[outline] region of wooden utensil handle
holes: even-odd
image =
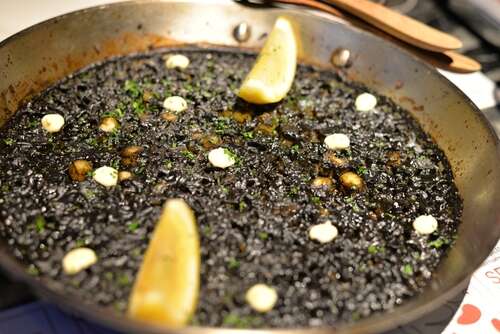
[[[338,7],[351,14],[358,17],[384,31],[408,43],[427,50],[440,52],[462,48],[462,44],[460,40],[450,35],[433,28],[409,17],[398,13],[379,4],[371,2],[367,0],[326,0],[326,2]]]

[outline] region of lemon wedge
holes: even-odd
[[[129,300],[128,314],[131,318],[157,325],[177,328],[186,325],[196,309],[199,288],[200,274],[200,260],[199,239],[196,221],[193,211],[182,199],[170,199],[165,204],[160,218],[146,252]]]
[[[291,88],[295,74],[297,59],[297,43],[291,22],[283,17],[278,17],[272,30],[253,67],[243,82],[238,92],[238,96],[250,103],[259,104],[266,104],[278,102],[283,99]]]

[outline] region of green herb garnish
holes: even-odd
[[[385,250],[385,248],[376,244],[371,244],[368,248],[368,253],[374,255],[372,254],[383,253]]]
[[[291,197],[296,195],[298,194],[300,189],[298,188],[300,187],[294,186],[292,187],[291,187],[288,193]]]
[[[443,247],[442,246],[450,244],[450,240],[441,237],[437,239],[429,242],[428,245],[433,248],[437,248],[436,249]]]
[[[131,97],[136,98],[142,96],[142,91],[139,87],[139,86],[136,81],[130,80],[126,80],[124,87],[125,90]]]
[[[215,128],[216,128],[215,132],[218,134],[224,134],[229,124],[229,119],[223,117],[219,117],[215,122]]]
[[[297,144],[295,144],[291,146],[291,152],[295,154],[298,154],[300,149],[300,146]]]
[[[228,269],[230,270],[234,270],[239,268],[240,264],[240,263],[237,259],[233,258],[229,258],[228,263]]]
[[[311,199],[311,201],[315,204],[321,204],[321,200],[320,198],[316,196],[312,196]]]
[[[225,154],[226,155],[228,156],[236,162],[238,163],[240,160],[238,156],[234,153],[229,150],[230,149],[225,148],[223,149]]]
[[[182,155],[187,158],[191,160],[194,160],[196,158],[195,153],[194,155],[191,151],[187,150],[185,150],[181,152]]]
[[[248,132],[243,132],[242,134],[245,139],[252,139],[254,138],[254,134],[253,131],[246,131]]]
[[[257,232],[257,235],[259,239],[263,240],[263,241],[268,239],[269,236],[267,232]]]
[[[171,169],[173,165],[173,162],[170,160],[165,160],[163,163],[163,165],[166,167],[164,168]]]
[[[119,119],[123,117],[125,113],[124,114],[123,107],[116,107],[113,111],[107,112],[102,115],[105,117],[112,117],[116,119]]]
[[[132,107],[134,111],[134,113],[138,116],[140,116],[144,114],[146,110],[145,107],[145,106],[142,100],[136,100],[132,102]]]
[[[368,173],[368,169],[364,166],[360,166],[359,168],[358,166],[357,173],[359,175],[363,175]]]
[[[44,232],[46,224],[45,218],[41,215],[37,215],[35,218],[35,223],[34,221],[35,227],[38,233]]]
[[[412,276],[414,272],[412,265],[408,264],[405,264],[402,269],[403,274],[407,276]]]
[[[255,317],[249,316],[240,316],[232,313],[227,315],[226,315],[223,320],[223,325],[230,327],[241,328],[239,329],[255,327],[260,325],[261,321],[260,319]]]
[[[14,139],[10,138],[7,138],[3,140],[4,143],[9,146],[13,145],[15,143]]]
[[[34,276],[38,276],[40,273],[38,269],[39,268],[36,268],[32,263],[27,269],[26,271],[29,275]]]
[[[128,229],[130,232],[134,232],[138,229],[140,225],[139,221],[135,220],[133,221],[127,225]]]
[[[120,274],[117,278],[117,284],[121,286],[127,286],[131,284],[131,282],[129,276],[126,274]]]

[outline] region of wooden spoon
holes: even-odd
[[[473,59],[453,51],[446,51],[440,52],[430,51],[420,48],[414,43],[408,43],[394,35],[388,36],[387,31],[376,29],[380,26],[367,25],[366,21],[348,17],[338,10],[329,5],[316,0],[277,0],[273,2],[276,2],[304,6],[316,9],[347,20],[358,27],[368,30],[377,35],[390,40],[400,46],[409,51],[421,59],[436,67],[458,73],[472,73],[481,70],[481,65]],[[414,22],[432,30],[435,30],[417,21],[410,19]],[[446,36],[450,36],[436,30],[435,31]],[[342,0],[332,0],[335,1],[344,1]]]
[[[429,51],[440,52],[458,49],[462,47],[462,42],[453,36],[440,31],[407,16],[401,14],[382,5],[366,0],[326,0],[326,2],[340,8],[354,16],[361,18],[364,21],[391,35],[408,43]]]

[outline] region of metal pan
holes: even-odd
[[[287,15],[300,28],[301,54],[302,61],[330,68],[331,53],[340,46],[349,49],[353,56],[353,65],[346,71],[348,76],[392,98],[411,112],[445,152],[451,164],[464,204],[463,221],[456,244],[439,268],[428,287],[421,295],[403,304],[392,312],[375,316],[351,325],[340,325],[335,329],[310,329],[297,330],[303,332],[370,333],[379,332],[409,321],[435,309],[463,288],[474,270],[486,257],[500,236],[500,160],[499,141],[480,111],[461,92],[434,69],[424,64],[398,47],[383,39],[352,27],[346,23],[323,14],[294,9],[261,9],[244,7],[230,1],[136,1],[92,8],[62,16],[34,26],[0,43],[0,125],[16,112],[18,106],[30,96],[72,72],[94,62],[113,56],[179,44],[218,45],[249,48],[256,48],[262,45],[265,34],[269,32],[277,15]],[[156,333],[169,331],[138,324],[99,308],[82,304],[76,297],[53,292],[48,285],[29,276],[9,252],[4,242],[0,241],[0,266],[16,280],[26,283],[35,293],[56,303],[68,310],[115,329],[127,332]],[[233,36],[233,28],[242,22],[246,22],[252,30],[248,40],[239,43]],[[213,333],[234,332],[234,330],[208,328],[189,328],[180,332]],[[289,333],[289,330],[272,330],[277,333]],[[248,331],[262,334],[268,331]]]

